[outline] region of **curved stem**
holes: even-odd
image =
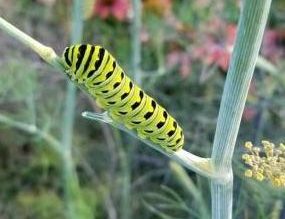
[[[132,1],[133,9],[133,15],[132,36],[132,56],[133,54],[132,61],[132,69],[134,76],[135,81],[140,85],[141,85],[142,81],[141,68],[140,63],[141,65],[141,42],[140,38],[141,24],[141,0],[134,0]]]
[[[33,124],[32,125],[17,121],[14,120],[4,115],[0,114],[0,123],[2,123],[9,126],[25,132],[29,134],[37,136],[45,141],[46,141],[59,155],[61,151],[60,147],[61,148],[60,142],[51,135],[48,133],[40,129]]]
[[[210,159],[200,157],[190,153],[182,149],[179,150],[175,152],[166,148],[162,148],[161,146],[156,145],[150,141],[149,140],[140,138],[135,132],[136,131],[128,129],[122,125],[117,123],[114,121],[109,117],[107,112],[102,113],[84,112],[83,111],[82,116],[85,118],[92,120],[94,120],[107,123],[129,134],[143,142],[154,149],[164,154],[174,160],[178,162],[185,167],[194,171],[202,175],[212,178],[216,178],[216,177],[211,166],[211,164]]]

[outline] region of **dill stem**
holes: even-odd
[[[271,3],[271,0],[243,0],[242,12],[239,21],[237,35],[235,44],[223,92],[218,118],[211,157],[215,173],[219,178],[211,180],[212,210],[212,219],[228,219],[232,218],[232,205],[233,179],[231,163],[242,116],[250,84],[252,78],[263,36]]]

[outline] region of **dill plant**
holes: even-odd
[[[195,155],[182,149],[176,152],[170,151],[153,144],[149,141],[140,139],[153,148],[170,157],[170,159],[177,161],[185,167],[194,171],[210,179],[211,183],[212,207],[212,219],[228,219],[232,218],[232,203],[233,179],[231,163],[242,114],[244,107],[250,83],[256,63],[271,3],[271,0],[244,0],[242,3],[242,9],[239,22],[237,36],[223,93],[213,145],[213,150],[211,158],[203,158]],[[17,29],[0,17],[0,28],[10,34],[40,55],[44,60],[63,72],[64,70],[62,63],[61,58],[56,55],[52,48],[43,45]],[[136,137],[133,133],[111,120],[106,113],[100,114],[96,113],[84,112],[83,116],[89,119],[103,121],[123,130]],[[251,173],[247,170],[247,175],[257,176],[256,178],[261,179],[260,174]],[[252,161],[246,155],[244,158],[249,165]],[[139,66],[139,58],[134,61],[135,68]],[[66,114],[66,122],[73,113]],[[135,24],[135,29],[140,24],[139,20]],[[139,48],[139,45],[134,40],[134,46]],[[70,88],[71,102],[72,98],[72,88]]]

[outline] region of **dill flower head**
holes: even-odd
[[[278,187],[285,187],[285,145],[281,143],[277,148],[273,143],[270,142],[263,139],[262,143],[262,147],[256,147],[250,142],[246,142],[244,146],[248,153],[243,154],[242,158],[244,162],[248,167],[244,173],[246,177],[252,178],[259,181],[267,180],[271,182],[273,186]]]

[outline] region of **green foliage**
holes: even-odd
[[[144,200],[144,204],[148,210],[158,216],[158,218],[165,219],[170,219],[175,218],[179,219],[186,218],[199,218],[197,212],[193,211],[194,210],[188,208],[187,205],[179,195],[173,190],[167,187],[163,186],[162,185],[161,189],[156,192],[149,192],[145,195]]]
[[[36,82],[37,76],[35,69],[31,68],[30,65],[33,64],[29,62],[18,57],[17,60],[8,60],[1,63],[1,70],[2,72],[0,76],[0,88],[1,102],[8,101],[12,103],[19,101],[24,101],[33,93],[37,86]],[[19,75],[19,69],[21,69],[21,73]]]
[[[199,218],[201,209],[197,208],[197,197],[201,196],[209,207],[209,196],[208,183],[199,179],[195,174],[189,172],[194,191],[200,192],[188,194],[189,190],[182,186],[179,177],[175,177],[172,170],[168,168],[168,160],[139,142],[135,148],[133,141],[103,125],[83,120],[80,116],[81,111],[88,109],[95,110],[94,104],[83,92],[78,92],[75,121],[75,129],[72,136],[74,145],[73,152],[74,166],[78,176],[80,189],[75,191],[74,203],[86,218],[119,218],[124,194],[124,200],[130,200],[128,210],[132,218],[144,219],[161,218]],[[238,8],[234,1],[223,1],[221,9],[219,4],[211,4],[199,9],[194,1],[180,0],[173,3],[173,11],[177,19],[182,22],[186,30],[180,31],[171,26],[162,16],[143,16],[144,28],[150,39],[143,42],[142,49],[143,88],[158,100],[184,127],[188,150],[198,155],[206,156],[210,154],[222,89],[226,75],[216,66],[207,66],[201,61],[191,61],[191,72],[186,77],[181,75],[178,64],[171,68],[167,67],[168,61],[167,57],[173,48],[192,53],[196,42],[192,36],[209,27],[207,22],[218,18],[217,14],[231,23],[237,20]],[[62,161],[58,154],[42,136],[34,135],[12,127],[6,124],[0,123],[0,202],[4,207],[0,209],[0,218],[37,218],[37,219],[66,217],[62,167]],[[17,44],[0,31],[0,113],[19,122],[37,126],[40,130],[50,134],[57,139],[61,139],[61,126],[63,106],[65,99],[65,78],[54,72],[28,50]],[[239,135],[239,141],[236,148],[234,167],[235,181],[234,195],[235,199],[234,218],[277,218],[284,209],[280,209],[284,200],[284,191],[278,190],[264,183],[259,184],[250,180],[246,180],[243,175],[244,168],[241,164],[242,143],[249,139],[258,142],[264,137],[269,138],[274,142],[284,142],[285,115],[284,111],[285,95],[283,68],[277,64],[279,78],[273,76],[263,69],[256,71],[246,108],[254,111],[254,116],[249,119],[244,116]],[[4,2],[0,0],[0,12],[8,15],[11,21],[36,38],[52,46],[60,53],[67,44],[70,7],[62,4],[69,2],[58,1],[52,9],[32,0]],[[84,23],[84,42],[101,44],[113,53],[130,76],[131,62],[130,22],[120,22],[113,19],[102,20],[95,16]],[[282,8],[283,0],[274,2],[277,6],[273,10],[274,27],[284,26]],[[205,70],[212,69],[206,80],[202,80]],[[277,63],[284,62],[284,58]]]
[[[18,194],[15,200],[19,209],[19,212],[17,212],[21,217],[22,218],[37,218],[46,219],[51,218],[60,219],[64,217],[63,212],[63,204],[61,199],[52,191],[47,191],[40,191],[36,193],[28,192],[22,192]]]

